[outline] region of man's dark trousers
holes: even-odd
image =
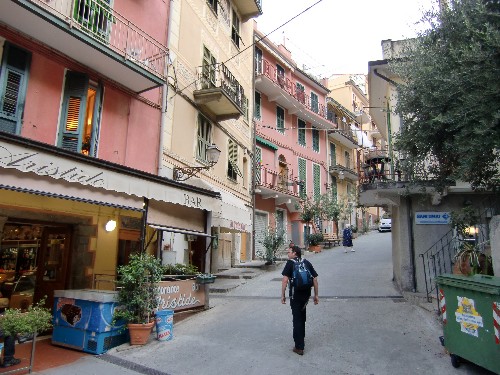
[[[310,295],[299,295],[297,292],[290,301],[290,305],[292,310],[293,322],[293,337],[296,349],[304,350],[305,343],[304,342],[305,334],[306,312],[306,308]]]

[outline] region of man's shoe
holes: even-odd
[[[297,349],[295,346],[293,349],[293,352],[299,355],[303,355],[304,354],[304,350],[300,349]]]
[[[351,252],[355,252],[354,248],[353,250],[352,248]]]
[[[13,358],[9,360],[4,360],[4,361],[1,367],[8,367],[17,365],[22,362],[20,361],[22,360],[15,358]]]

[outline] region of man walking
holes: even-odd
[[[301,250],[298,246],[294,246],[288,249],[288,260],[282,272],[283,277],[282,281],[281,300],[282,304],[286,304],[286,297],[285,293],[288,284],[290,286],[289,290],[290,304],[292,312],[293,322],[293,337],[295,344],[293,351],[297,354],[304,355],[305,337],[306,307],[311,295],[311,289],[309,288],[302,290],[294,290],[292,280],[295,262],[301,262]],[[312,265],[308,260],[304,259],[303,263],[313,277],[314,299],[314,303],[315,305],[319,303],[317,273]]]

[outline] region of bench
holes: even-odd
[[[328,248],[332,247],[332,243],[334,247],[336,245],[340,246],[341,240],[335,233],[324,233],[323,236],[323,243],[326,248],[326,244],[328,244]]]

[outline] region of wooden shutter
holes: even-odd
[[[262,150],[260,147],[256,147],[255,150],[255,159],[254,163],[255,169],[255,185],[260,185],[261,183],[261,176],[262,154]]]
[[[206,161],[206,150],[209,145],[211,145],[211,124],[203,116],[199,115],[198,120],[198,143],[197,147],[196,156],[200,161]]]
[[[299,157],[298,162],[298,175],[299,179],[302,183],[300,188],[299,195],[303,198],[305,198],[307,194],[306,192],[307,188],[307,184],[306,165],[306,160]]]
[[[313,195],[314,193],[314,198],[317,199],[320,197],[321,193],[321,170],[319,165],[317,164],[313,164],[313,184],[314,188]]]
[[[5,43],[4,52],[4,57],[0,72],[0,131],[16,134],[20,133],[26,93],[27,78],[31,57],[30,53],[8,43]]]
[[[203,60],[202,73],[203,77],[202,82],[202,88],[205,89],[217,86],[216,85],[216,59],[213,57],[211,52],[204,46]]]
[[[336,161],[336,147],[334,143],[330,143],[330,164],[331,166],[335,166],[337,164]]]
[[[261,95],[259,92],[255,92],[255,101],[254,116],[255,118],[260,120],[261,118]]]
[[[238,175],[242,178],[244,177],[243,176],[238,166],[238,146],[234,141],[230,140],[229,139],[228,146],[228,169],[227,173],[228,177],[234,180],[236,180]]]
[[[90,155],[96,158],[97,152],[99,139],[100,127],[100,122],[102,110],[103,96],[104,90],[102,84],[99,84],[96,91],[95,105],[94,108],[92,129]]]
[[[81,152],[84,123],[88,85],[88,77],[84,74],[68,71],[66,75],[66,79],[64,95],[62,107],[62,113],[59,137],[59,145],[61,148],[75,152]]]
[[[319,104],[318,97],[315,93],[311,92],[311,110],[316,113],[320,112],[319,111]]]
[[[298,119],[298,141],[299,145],[306,146],[306,130],[305,132],[306,123],[302,120]]]
[[[313,129],[312,131],[313,145],[313,151],[319,152],[319,132],[317,129]]]
[[[286,132],[285,131],[284,118],[284,109],[278,106],[276,107],[277,125],[277,130],[282,133]]]

